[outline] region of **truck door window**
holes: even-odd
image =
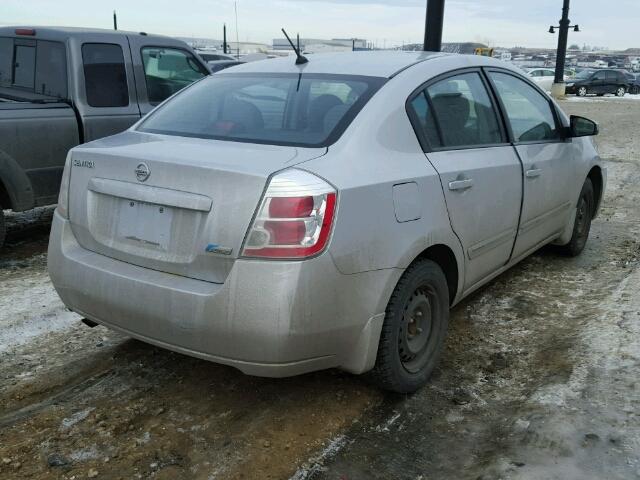
[[[144,67],[149,103],[157,104],[197,80],[209,74],[195,58],[191,53],[179,49],[160,47],[145,47],[141,50]]]
[[[82,46],[82,51],[87,101],[90,107],[123,107],[129,105],[129,96],[125,66],[122,48],[117,44],[87,43]]]

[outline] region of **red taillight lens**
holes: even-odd
[[[35,36],[36,32],[35,29],[19,28],[14,30],[16,35],[31,36]]]
[[[326,247],[331,232],[336,206],[336,191],[331,185],[309,173],[296,170],[289,170],[278,175],[272,179],[253,223],[249,231],[242,255],[247,257],[300,259],[318,254]]]
[[[282,197],[272,198],[269,204],[269,216],[272,218],[297,218],[308,217],[312,212],[314,205],[314,200],[312,196],[307,196],[303,197]]]

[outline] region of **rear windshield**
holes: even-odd
[[[27,92],[57,99],[67,99],[67,69],[65,44],[57,42],[29,39],[22,39],[2,37],[0,41],[0,85],[20,98],[20,92]]]
[[[316,147],[328,146],[336,141],[364,105],[384,82],[383,78],[340,75],[256,74],[236,74],[230,73],[211,76],[186,89],[151,114],[137,129],[143,132],[254,143]]]

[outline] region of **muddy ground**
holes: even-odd
[[[603,131],[597,141],[609,171],[609,184],[602,213],[593,226],[591,239],[582,257],[565,259],[550,248],[543,249],[454,308],[445,355],[430,384],[415,395],[399,397],[380,393],[358,378],[334,370],[283,380],[250,378],[232,369],[161,350],[98,327],[89,330],[59,302],[46,274],[46,245],[51,209],[9,216],[8,246],[0,253],[0,479],[156,478],[161,479],[531,479],[640,479],[640,207],[640,101],[606,98],[563,102],[563,109],[599,120]]]

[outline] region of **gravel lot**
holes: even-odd
[[[607,161],[609,183],[602,213],[593,226],[591,239],[582,257],[567,259],[546,247],[454,308],[445,356],[428,387],[406,398],[379,393],[361,379],[334,370],[283,380],[250,378],[232,369],[168,352],[116,334],[102,327],[86,328],[57,298],[46,273],[47,234],[52,212],[49,207],[26,214],[8,214],[8,244],[0,255],[0,478],[59,479],[101,478],[216,479],[565,479],[640,479],[640,251],[640,136],[640,101],[607,97],[562,102],[568,112],[593,118],[601,123],[600,153]]]

